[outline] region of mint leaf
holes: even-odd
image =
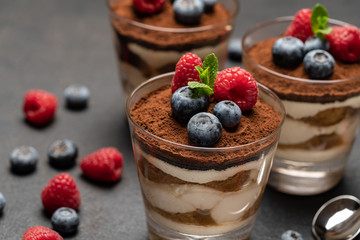
[[[196,89],[198,90],[198,94],[200,95],[204,94],[208,95],[212,95],[213,93],[213,89],[208,86],[207,84],[201,83],[194,81],[190,81],[189,83],[188,81],[188,86],[192,89]]]
[[[312,11],[311,20],[311,27],[314,34],[321,39],[325,39],[325,37],[324,36],[330,33],[332,29],[331,28],[327,28],[328,20],[328,13],[326,9],[323,5],[319,4],[316,4]]]
[[[214,85],[216,77],[218,70],[218,60],[214,53],[212,53],[207,56],[204,61],[203,64],[202,68],[205,69],[209,69],[209,80],[208,84],[212,89],[214,86]]]

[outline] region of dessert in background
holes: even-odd
[[[283,107],[275,94],[257,83],[253,77],[244,69],[237,67],[226,69],[218,73],[218,63],[214,54],[208,55],[203,62],[196,54],[186,53],[178,62],[174,73],[163,74],[152,79],[143,84],[132,93],[127,102],[127,110],[136,164],[146,212],[150,239],[198,239],[202,238],[221,239],[246,239],[250,236],[274,156],[279,135],[279,130],[284,117]]]
[[[230,35],[232,31],[235,18],[238,11],[238,0],[232,0],[205,1],[197,0],[176,0],[172,3],[168,0],[156,0],[152,1],[140,0],[109,0],[108,2],[115,46],[117,57],[120,78],[124,92],[129,95],[133,89],[146,80],[160,74],[173,71],[176,63],[181,56],[187,52],[192,52],[203,58],[210,52],[214,52],[219,59],[220,67],[224,67],[227,56],[227,48]]]
[[[249,30],[243,39],[243,61],[246,69],[254,75],[258,81],[270,88],[281,98],[286,110],[286,119],[282,129],[273,169],[269,181],[270,185],[281,191],[293,194],[306,195],[321,193],[335,186],[342,177],[350,151],[354,142],[360,119],[360,32],[357,27],[337,20],[328,19],[327,10],[321,5],[316,5],[313,10],[309,9],[302,9],[292,18],[283,17],[260,24]]]

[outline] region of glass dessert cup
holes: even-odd
[[[273,70],[254,58],[254,46],[263,40],[281,36],[290,24],[292,17],[282,17],[256,25],[245,34],[242,41],[243,53],[243,63],[246,69],[261,83],[273,90],[280,98],[285,106],[286,116],[281,132],[279,143],[274,162],[269,179],[269,185],[282,192],[298,195],[311,195],[324,192],[335,186],[342,178],[356,135],[360,120],[360,76],[341,79],[323,80],[311,80],[287,75]],[[329,19],[330,26],[347,24],[341,21]],[[262,52],[262,58],[267,53],[271,58],[271,48],[268,53]],[[343,64],[349,71],[352,64]],[[354,68],[359,66],[357,62]],[[334,74],[337,69],[335,65]]]
[[[131,110],[136,102],[143,98],[143,96],[165,85],[170,85],[174,73],[167,73],[153,78],[137,87],[127,101],[127,112],[135,160],[147,218],[149,239],[207,239],[215,240],[246,239],[250,236],[263,193],[266,186],[268,177],[276,149],[281,127],[285,116],[284,109],[281,102],[275,94],[264,86],[259,85],[259,97],[275,109],[274,114],[278,114],[281,121],[275,131],[260,140],[244,145],[222,148],[199,147],[175,143],[154,135],[144,129],[136,123],[131,114]]]
[[[188,52],[196,53],[202,60],[210,53],[215,53],[219,61],[219,70],[224,68],[227,58],[227,50],[229,39],[233,29],[235,18],[239,9],[238,0],[221,0],[217,1],[229,12],[229,17],[224,21],[219,21],[215,24],[202,26],[174,27],[164,27],[154,26],[137,21],[121,16],[114,11],[114,4],[125,0],[108,0],[110,19],[113,31],[113,37],[117,59],[120,81],[125,94],[128,95],[141,83],[152,77],[175,70],[175,65],[182,55]]]

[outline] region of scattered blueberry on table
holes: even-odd
[[[76,159],[78,153],[78,149],[74,142],[68,139],[60,139],[55,141],[49,146],[48,151],[49,164],[56,168],[67,168],[71,167],[75,165]]]
[[[281,237],[281,240],[303,240],[302,235],[299,233],[293,230],[288,230],[284,232]]]
[[[70,234],[76,232],[77,229],[79,225],[79,217],[77,213],[74,209],[66,207],[62,207],[58,209],[52,214],[51,221],[51,223],[53,227],[53,229],[61,234]]]
[[[74,110],[79,110],[83,109],[87,107],[90,96],[90,92],[88,88],[85,86],[78,84],[73,84],[69,86],[64,90],[64,92],[65,100],[67,108]]]
[[[33,172],[36,168],[36,167],[38,160],[38,154],[37,150],[33,147],[29,146],[19,146],[21,147],[16,147],[10,154],[10,163],[12,172],[18,174],[27,174]]]
[[[2,213],[4,208],[6,204],[6,201],[2,193],[0,191],[0,215]]]
[[[242,50],[241,39],[239,38],[235,38],[230,40],[228,48],[228,56],[230,60],[240,62],[242,61]]]

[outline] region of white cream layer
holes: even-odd
[[[344,107],[351,107],[355,109],[356,109],[360,108],[360,95],[346,99],[345,101],[338,101],[327,103],[320,103],[312,102],[314,103],[306,102],[301,102],[285,100],[281,100],[284,105],[287,115],[288,115],[295,119],[299,119],[314,116],[320,112],[328,109]]]
[[[130,95],[133,90],[142,83],[148,80],[139,69],[133,66],[132,65],[122,61],[119,61],[119,66],[121,79],[124,90],[127,95]]]
[[[342,137],[345,142],[352,142],[355,136],[357,128],[360,122],[359,116],[357,116],[344,119],[338,123],[330,126],[316,126],[312,125],[300,120],[295,120],[287,116],[282,127],[279,142],[279,144],[294,144],[303,143],[307,141],[316,136],[323,135],[331,134],[335,133]]]
[[[232,167],[222,170],[215,170],[213,169],[204,171],[198,170],[191,170],[175,166],[148,154],[141,150],[139,146],[135,146],[138,155],[141,155],[149,161],[153,165],[157,168],[166,173],[181,180],[193,183],[197,183],[202,184],[214,181],[220,181],[225,180],[233,176],[239,172],[249,170],[254,170],[259,171],[262,165],[266,164],[267,162],[271,163],[275,150],[274,148],[269,150],[268,154],[262,154],[258,160],[249,162],[241,165]]]
[[[207,226],[209,227],[194,225],[179,223],[175,222],[164,217],[153,211],[149,211],[149,216],[155,221],[169,228],[179,232],[196,235],[213,235],[231,232],[241,228],[251,223],[252,225],[254,220],[255,222],[255,214],[246,219],[239,221],[229,223],[216,226]],[[206,239],[205,236],[204,239]]]
[[[129,43],[128,46],[131,52],[135,53],[137,56],[141,57],[142,60],[147,63],[147,65],[153,68],[158,69],[171,63],[175,63],[185,54],[191,51],[186,51],[182,52],[171,50],[155,50],[147,48],[135,43]],[[197,54],[200,58],[204,59],[208,54],[213,53],[217,56],[220,62],[225,59],[227,51],[228,40],[221,42],[215,46],[206,46],[197,48],[191,50],[192,53]],[[175,65],[174,68],[175,71]]]
[[[348,143],[350,144],[345,144],[338,146],[325,150],[315,150],[293,149],[280,149],[279,147],[276,153],[276,157],[277,157],[294,161],[307,162],[315,162],[330,161],[335,159],[339,159],[345,156],[351,149],[352,144]]]
[[[208,211],[213,219],[220,224],[240,220],[241,218],[253,205],[259,197],[265,184],[261,185],[254,183],[239,191],[235,192],[222,192],[205,186],[186,184],[161,184],[152,182],[146,179],[140,174],[140,183],[144,196],[150,203],[153,206],[163,210],[169,213],[184,213],[196,211]]]

